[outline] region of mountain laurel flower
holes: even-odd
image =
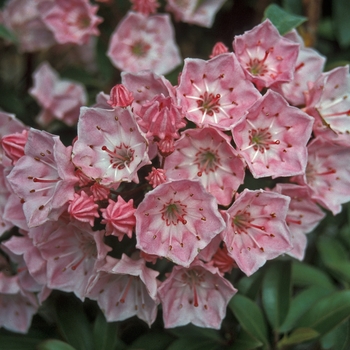
[[[213,238],[225,228],[224,220],[218,210],[216,201],[214,196],[206,192],[204,188],[198,181],[190,180],[178,180],[161,184],[151,191],[146,194],[144,199],[139,205],[135,212],[136,222],[136,235],[137,243],[136,247],[149,254],[155,254],[168,259],[175,263],[186,267],[190,265],[201,249],[207,246]]]
[[[261,190],[252,191],[244,188],[230,208],[222,213],[226,219],[226,228],[221,235],[229,254],[235,261],[237,265],[247,276],[251,275],[264,265],[267,260],[273,259],[280,255],[285,253],[292,249],[291,235],[286,223],[286,217],[290,201],[290,197],[285,196],[278,193]]]
[[[166,329],[185,325],[191,323],[197,326],[219,329],[226,314],[227,304],[237,291],[219,272],[217,268],[206,265],[200,261],[196,260],[189,268],[178,266],[174,266],[172,271],[158,289],[159,296],[162,304],[164,325]]]
[[[145,178],[149,183],[154,188],[161,184],[166,182],[167,180],[166,175],[166,171],[163,169],[157,169],[153,167],[150,173]]]
[[[131,239],[133,231],[136,221],[134,214],[136,209],[133,206],[133,198],[127,202],[120,196],[118,196],[117,203],[111,199],[109,199],[107,208],[101,210],[103,219],[101,222],[102,224],[106,224],[106,235],[112,235],[117,237],[120,242],[126,234]]]
[[[68,209],[68,213],[75,219],[82,222],[88,222],[93,228],[95,218],[99,218],[98,205],[94,201],[94,196],[88,196],[83,190],[79,193],[75,193],[74,198],[69,204]]]
[[[23,156],[24,156],[24,148],[28,138],[28,130],[24,129],[21,133],[17,133],[11,134],[4,136],[1,140],[1,144],[2,148],[7,156],[8,157],[12,160],[12,164],[15,165],[18,160]]]
[[[289,176],[302,174],[305,171],[307,162],[307,143],[311,135],[313,122],[314,120],[304,112],[297,108],[289,105],[285,99],[276,92],[269,90],[249,111],[246,117],[233,128],[232,132],[234,141],[241,155],[244,157],[251,172],[255,178],[271,176],[274,178],[282,176]]]
[[[134,99],[132,93],[122,84],[116,84],[111,90],[110,94],[110,98],[107,102],[110,106],[114,108],[117,107],[125,107],[130,106]]]
[[[237,59],[233,53],[227,53],[215,57],[207,61],[196,59],[187,58],[182,72],[177,90],[177,95],[186,117],[200,127],[207,126],[212,126],[221,129],[228,130],[235,125],[246,115],[247,111],[255,102],[260,96],[260,94],[250,81],[246,79],[243,71]]]
[[[228,53],[229,52],[228,47],[221,42],[217,42],[214,46],[212,50],[212,52],[209,58],[212,58],[224,53]]]
[[[90,190],[93,196],[95,201],[100,201],[108,198],[110,194],[110,189],[102,185],[97,182],[95,182],[91,187],[90,185]]]
[[[141,13],[146,16],[153,14],[157,12],[157,8],[160,6],[157,0],[131,0],[129,1],[133,4],[132,9],[133,11]]]
[[[299,44],[293,42],[281,36],[276,28],[268,18],[265,21],[242,35],[236,35],[233,44],[234,51],[246,74],[247,79],[251,80],[257,87],[260,91],[264,87],[268,87],[277,82],[288,82],[292,80],[299,51]]]

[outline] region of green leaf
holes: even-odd
[[[236,294],[229,303],[229,307],[232,311],[239,322],[242,328],[250,335],[267,346],[268,345],[267,330],[266,322],[264,318],[261,310],[257,304],[248,298],[240,294]]]
[[[332,330],[350,317],[350,290],[343,290],[345,291],[336,292],[329,295],[316,302],[304,316],[300,321],[299,324],[300,327],[305,327],[314,329],[322,335],[326,334]]]
[[[66,343],[59,340],[53,339],[49,339],[39,344],[37,348],[39,350],[76,350],[72,346]]]
[[[221,345],[216,342],[212,340],[197,338],[181,338],[176,340],[170,345],[170,346],[165,349],[170,350],[185,350],[183,349],[190,350],[220,350],[222,349],[222,345]]]
[[[144,334],[137,338],[128,348],[128,350],[138,349],[147,350],[160,350],[167,349],[168,346],[173,342],[174,342],[174,338],[171,334],[163,332],[150,332],[145,334]]]
[[[95,349],[102,350],[111,350],[116,349],[120,350],[126,348],[126,346],[118,337],[118,331],[117,327],[118,327],[116,322],[107,322],[101,311],[97,317],[94,324],[93,331]]]
[[[248,333],[243,330],[241,330],[238,335],[236,339],[234,341],[231,347],[228,348],[228,350],[245,350],[256,349],[262,346],[264,344],[263,343],[251,337]]]
[[[60,329],[66,341],[71,345],[78,350],[94,350],[93,343],[92,330],[87,318],[84,312],[82,304],[77,298],[72,296],[73,295],[67,296],[61,295],[57,300],[56,304],[57,316],[57,322]]]
[[[259,270],[250,276],[245,276],[239,280],[238,285],[237,283],[237,288],[240,292],[240,294],[242,294],[246,296],[251,299],[255,299],[260,291],[261,283],[262,285],[263,275],[262,270]]]
[[[350,349],[350,324],[349,319],[348,321],[343,323],[322,337],[321,337],[320,341],[323,349],[329,349],[346,350]]]
[[[297,328],[288,336],[286,336],[277,344],[278,348],[282,348],[285,346],[302,343],[316,338],[320,335],[319,334],[318,332],[310,328]]]
[[[324,288],[320,288],[317,286],[314,286],[302,291],[292,300],[290,305],[289,312],[284,322],[280,328],[280,332],[288,332],[294,328],[305,313],[309,312],[308,311],[315,302],[330,294],[332,291],[329,289]]]
[[[287,33],[301,24],[308,19],[305,17],[291,14],[285,11],[279,6],[275,4],[271,4],[265,9],[264,14],[264,19],[268,18],[275,26],[278,30],[281,35],[283,35]]]
[[[4,26],[0,24],[0,38],[2,38],[6,40],[11,42],[16,43],[18,42],[17,38],[14,33]]]
[[[341,47],[345,48],[350,45],[350,20],[349,22],[350,14],[350,9],[348,0],[333,0],[332,4],[333,6],[333,14],[335,29],[335,33],[339,43]]]
[[[300,262],[294,261],[292,265],[292,278],[293,284],[300,286],[311,286],[313,285],[328,289],[335,290],[335,287],[332,282],[328,275],[321,270],[315,267]]]
[[[190,324],[185,326],[179,327],[169,330],[169,332],[177,337],[181,338],[182,337],[191,338],[193,337],[198,339],[200,338],[204,338],[213,340],[217,342],[221,342],[222,338],[219,332],[219,331],[212,329],[208,329],[194,326],[193,324]]]
[[[262,287],[262,301],[265,312],[270,324],[274,330],[278,330],[287,315],[291,298],[291,261],[279,261],[270,265],[267,270],[264,277]]]
[[[37,350],[37,345],[43,340],[20,335],[0,335],[0,349],[13,350]]]

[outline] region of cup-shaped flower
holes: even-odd
[[[65,147],[60,140],[58,136],[54,136],[44,131],[39,131],[35,129],[30,129],[28,133],[28,139],[25,148],[25,155],[19,159],[7,178],[13,191],[23,201],[23,210],[29,227],[39,226],[48,220],[56,220],[65,209],[65,204],[74,198],[74,186],[78,180],[74,174],[74,167],[71,161],[71,147]]]
[[[156,278],[159,273],[147,267],[144,259],[134,260],[123,254],[120,260],[107,256],[106,263],[99,267],[97,275],[91,280],[87,290],[87,296],[92,299],[96,299],[108,322],[119,321],[126,319],[135,315],[146,322],[150,326],[155,320],[157,313],[157,306],[159,302],[157,294],[157,282]]]
[[[138,182],[137,171],[143,166],[149,163],[148,153],[147,155],[148,145],[147,139],[141,133],[132,113],[127,109],[119,107],[109,110],[98,108],[94,108],[82,107],[78,125],[78,140],[74,143],[73,150],[73,163],[85,173],[89,177],[100,182],[102,185],[111,186],[122,181],[134,182]]]
[[[223,220],[217,208],[217,203],[214,196],[205,191],[204,187],[197,181],[190,180],[179,180],[161,184],[151,191],[147,193],[144,199],[140,204],[135,212],[136,222],[136,233],[137,243],[136,247],[147,253],[165,257],[177,264],[188,267],[201,250],[208,245],[211,240],[224,229],[225,225]]]
[[[175,142],[175,150],[171,155],[167,157],[164,166],[168,179],[172,180],[183,179],[195,179],[200,181],[208,192],[214,195],[220,205],[228,205],[231,203],[234,193],[243,182],[245,171],[245,165],[235,149],[231,146],[229,137],[223,133],[211,127],[199,129],[189,129],[182,133],[182,138]]]
[[[247,78],[256,84],[259,89],[269,86],[277,82],[287,82],[293,79],[293,74],[299,51],[299,44],[293,42],[281,36],[269,19],[266,19],[263,23],[246,32],[242,35],[236,35],[233,44],[234,51],[239,61],[246,73]]]
[[[181,59],[178,48],[174,39],[174,31],[168,14],[162,14],[150,16],[144,16],[142,13],[128,12],[118,25],[111,37],[107,54],[114,66],[121,70],[134,73],[143,70],[151,70],[158,74],[166,74],[170,72],[181,63]]]
[[[195,123],[200,127],[210,125],[218,128],[227,130],[238,123],[249,109],[260,96],[253,84],[246,79],[243,71],[237,59],[233,53],[227,53],[215,57],[207,61],[196,59],[187,58],[181,75],[177,92],[180,106],[182,106],[187,118]]]
[[[307,143],[311,135],[313,122],[312,118],[298,108],[288,105],[287,101],[279,94],[270,89],[249,111],[248,115],[232,130],[233,138],[239,151],[245,159],[250,170],[255,178],[270,176],[274,178],[282,176],[290,176],[304,173],[307,162]]]
[[[231,207],[222,214],[226,216],[226,228],[222,234],[222,237],[226,245],[229,255],[233,258],[240,269],[248,276],[252,274],[260,268],[265,262],[287,252],[292,249],[291,236],[286,223],[286,216],[291,198],[274,192],[259,190],[254,191],[245,189],[238,197]]]
[[[179,266],[175,266],[172,271],[158,289],[159,296],[162,302],[163,316],[165,328],[170,328],[184,325],[191,323],[197,326],[211,328],[219,329],[222,321],[226,314],[226,308],[228,303],[237,291],[219,272],[217,268],[206,265],[197,259],[189,268]]]

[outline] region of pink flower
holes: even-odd
[[[155,321],[157,313],[157,306],[159,302],[157,294],[157,282],[156,278],[159,273],[149,268],[147,268],[143,259],[134,260],[123,254],[120,261],[109,256],[106,257],[106,263],[98,268],[98,274],[91,281],[87,290],[87,295],[89,298],[96,299],[108,322],[118,321],[126,319],[135,315],[146,322],[149,326]]]
[[[227,46],[226,46],[221,42],[217,42],[214,46],[212,50],[212,52],[210,56],[208,57],[212,58],[224,53],[228,53],[229,51]]]
[[[280,35],[278,31],[267,18],[265,21],[242,35],[236,36],[233,43],[233,48],[238,59],[245,71],[248,79],[255,83],[260,90],[264,87],[268,87],[277,82],[288,82],[292,80],[295,66],[299,51],[299,44],[294,43]]]
[[[292,249],[291,236],[288,228],[286,224],[286,217],[290,201],[289,197],[277,193],[260,190],[254,191],[245,189],[238,197],[231,207],[222,214],[226,217],[226,228],[222,234],[222,237],[227,247],[228,253],[235,261],[238,266],[245,274],[249,276],[259,269],[265,262],[287,252]]]
[[[154,188],[161,184],[166,182],[167,178],[166,177],[166,173],[164,169],[157,169],[153,167],[151,171],[145,179],[149,182],[152,187]]]
[[[164,167],[170,180],[185,179],[190,179],[199,180],[203,185],[207,191],[214,195],[219,204],[226,205],[230,204],[234,194],[243,181],[245,174],[245,165],[234,148],[231,146],[229,137],[211,127],[200,129],[190,129],[183,132],[181,137],[175,144],[175,151],[169,156],[166,159]]]
[[[148,15],[156,13],[159,6],[159,4],[157,0],[131,0],[129,1],[133,4],[132,9],[132,10],[143,14],[144,15],[148,16]]]
[[[211,194],[207,193],[199,182],[190,180],[179,180],[162,184],[146,194],[144,199],[137,208],[135,213],[136,221],[136,235],[137,243],[136,247],[149,254],[153,254],[167,258],[177,264],[184,266],[189,266],[200,250],[207,246],[212,239],[224,229],[224,222],[217,208],[216,200]]]
[[[125,107],[130,106],[134,99],[132,94],[125,86],[121,84],[116,84],[111,90],[110,94],[110,98],[107,102],[110,106],[114,108],[117,107]]]
[[[232,129],[233,138],[238,149],[246,161],[250,170],[255,178],[270,176],[274,178],[281,176],[290,176],[298,174],[302,174],[305,170],[307,161],[307,150],[306,146],[312,132],[313,119],[296,107],[289,106],[282,96],[270,89],[249,111],[247,116]]]
[[[215,16],[225,1],[226,0],[203,0],[199,1],[189,0],[167,0],[166,10],[174,13],[176,20],[181,21],[188,23],[194,24],[205,27],[210,28],[213,24]]]
[[[68,43],[74,43],[80,45],[87,43],[91,35],[100,35],[97,26],[102,22],[102,18],[95,16],[99,6],[90,5],[89,0],[59,0],[49,1],[42,1],[39,7],[39,9],[42,19],[46,25],[53,33],[57,42],[61,44]]]
[[[185,64],[181,75],[177,93],[179,100],[179,104],[182,106],[187,118],[195,123],[200,127],[208,125],[227,130],[238,123],[242,119],[249,109],[260,96],[259,92],[255,88],[249,81],[247,81],[237,59],[233,53],[227,53],[215,57],[208,61],[197,59],[185,59]]]
[[[60,120],[69,125],[75,125],[78,119],[80,107],[85,104],[87,99],[85,89],[81,84],[62,79],[60,79],[56,71],[52,69],[50,65],[46,62],[43,62],[36,70],[33,75],[34,81],[34,86],[28,91],[38,102],[43,109],[37,118],[37,121],[44,126],[48,124],[55,118]]]
[[[25,156],[20,158],[10,173],[7,178],[13,191],[18,197],[22,199],[24,212],[29,227],[39,226],[48,220],[56,220],[65,209],[65,204],[74,198],[74,186],[78,179],[74,176],[74,167],[70,160],[71,152],[71,147],[65,147],[60,140],[58,136],[54,136],[44,131],[39,131],[35,129],[30,129],[28,136],[28,140],[25,147]]]
[[[158,74],[166,74],[170,72],[181,63],[181,59],[178,48],[175,42],[173,28],[168,14],[160,14],[147,17],[139,13],[128,12],[116,29],[111,37],[107,54],[111,60],[114,66],[121,70],[134,73],[143,70],[151,70]]]
[[[310,190],[305,186],[301,186],[293,184],[283,183],[278,183],[273,190],[277,192],[290,197],[291,199],[288,212],[287,213],[286,221],[292,236],[293,249],[287,252],[287,254],[299,260],[303,260],[305,253],[307,243],[307,239],[305,235],[313,230],[325,216],[325,214],[314,201],[310,198]]]
[[[94,201],[94,196],[89,196],[83,191],[81,191],[80,194],[76,193],[74,195],[74,199],[70,203],[68,207],[68,213],[75,219],[82,222],[89,222],[90,226],[94,226],[94,222],[95,218],[99,218],[98,205]]]
[[[178,327],[190,323],[200,327],[206,327],[219,329],[222,321],[225,316],[227,304],[237,291],[228,280],[224,279],[216,268],[206,265],[199,261],[195,261],[188,269],[181,266],[175,266],[172,271],[158,289],[159,296],[162,304],[164,324],[166,328]]]
[[[95,182],[90,188],[90,190],[93,196],[95,201],[98,200],[103,200],[108,198],[110,193],[110,189],[102,185],[97,182]]]
[[[219,269],[220,272],[223,276],[225,273],[229,273],[231,272],[233,268],[237,268],[237,265],[232,257],[230,256],[226,247],[226,245],[221,246],[223,247],[219,247],[213,256],[211,262],[210,260],[209,265],[213,266]]]
[[[23,156],[24,156],[24,148],[27,141],[28,136],[28,132],[25,128],[21,133],[17,133],[6,135],[1,139],[1,145],[6,155],[12,160],[12,164],[15,165],[18,160]]]
[[[133,198],[127,202],[120,196],[118,196],[117,203],[109,198],[109,204],[106,209],[101,209],[103,219],[101,222],[102,224],[106,224],[106,235],[112,235],[118,237],[118,240],[121,241],[125,234],[131,239],[133,231],[136,221],[134,214],[136,209],[134,209],[133,204]]]

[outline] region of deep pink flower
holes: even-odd
[[[182,106],[187,118],[195,123],[200,127],[210,125],[218,128],[227,130],[238,123],[246,114],[248,110],[260,96],[259,92],[255,88],[252,83],[246,80],[244,73],[238,61],[233,53],[227,53],[215,57],[208,61],[197,59],[185,59],[185,64],[181,75],[177,93],[179,100],[179,104]]]
[[[109,186],[113,186],[121,181],[138,182],[137,171],[143,166],[149,163],[149,159],[147,154],[148,144],[147,139],[142,135],[136,122],[130,110],[119,107],[109,110],[98,108],[94,108],[82,107],[78,125],[78,140],[74,143],[73,150],[73,162],[79,168],[88,176],[93,179],[98,180],[102,185]]]
[[[74,198],[69,204],[68,209],[68,213],[75,219],[82,222],[89,222],[90,226],[94,226],[94,222],[95,218],[99,218],[98,208],[98,204],[94,203],[94,196],[90,196],[83,191],[79,193],[75,193]]]
[[[95,16],[99,6],[92,6],[88,0],[59,0],[49,1],[42,1],[39,7],[40,14],[42,19],[46,25],[53,33],[57,42],[61,44],[68,43],[74,43],[80,45],[88,42],[90,36],[100,35],[97,26],[102,22],[102,18]]]
[[[24,156],[24,148],[27,141],[28,135],[28,130],[24,129],[21,133],[16,133],[3,136],[1,140],[1,145],[4,151],[8,158],[12,159],[12,164],[15,165],[18,160],[23,156]]]
[[[229,273],[231,272],[233,268],[237,268],[237,265],[234,260],[229,254],[225,244],[221,247],[219,247],[213,256],[209,264],[219,269],[220,273],[224,275],[225,273]]]
[[[270,176],[274,178],[281,176],[289,176],[301,174],[305,171],[307,160],[307,150],[306,146],[312,131],[313,119],[301,110],[295,107],[289,106],[283,97],[270,89],[249,111],[247,116],[237,125],[232,130],[233,138],[238,149],[246,161],[250,170],[255,178]]]
[[[136,221],[134,214],[136,209],[133,206],[133,198],[127,202],[120,196],[118,196],[117,202],[116,202],[109,198],[109,204],[106,209],[101,209],[103,219],[101,222],[102,224],[106,224],[106,235],[112,235],[118,237],[118,240],[121,241],[125,234],[131,239],[133,231]]]
[[[213,24],[216,14],[219,10],[225,1],[226,0],[167,0],[166,10],[170,12],[174,13],[176,20],[201,26],[210,28]]]
[[[182,133],[182,138],[175,142],[175,151],[169,156],[166,159],[164,167],[167,173],[167,178],[171,180],[184,179],[192,179],[199,180],[208,192],[215,196],[219,204],[226,205],[230,204],[234,194],[243,181],[245,173],[245,165],[234,148],[230,145],[230,138],[226,135],[210,127],[201,129],[189,129]]]
[[[236,35],[233,44],[234,51],[238,59],[245,71],[248,79],[255,83],[258,88],[268,87],[277,82],[287,82],[293,79],[293,74],[299,51],[299,44],[293,42],[281,36],[269,19],[266,19],[265,21],[242,35]]]
[[[229,52],[228,47],[221,42],[217,42],[214,46],[212,50],[212,52],[210,56],[208,57],[212,58],[224,53],[228,53]]]
[[[224,279],[216,268],[207,265],[197,260],[188,269],[181,266],[175,266],[172,271],[158,289],[159,296],[162,304],[164,324],[165,328],[170,328],[184,325],[191,323],[197,326],[219,329],[222,321],[225,316],[227,304],[237,291],[228,280]]]
[[[152,187],[154,188],[161,184],[166,182],[167,178],[166,177],[166,173],[164,169],[157,169],[153,167],[151,171],[145,179],[149,182]]]
[[[134,99],[132,93],[122,84],[116,84],[111,90],[110,94],[110,98],[107,102],[110,106],[114,108],[117,107],[125,107],[130,106]]]
[[[7,178],[13,191],[18,197],[22,199],[24,212],[29,227],[33,227],[42,224],[48,220],[56,220],[65,209],[64,205],[74,198],[74,186],[78,180],[74,174],[74,167],[71,161],[71,147],[65,147],[60,140],[58,136],[54,136],[44,131],[39,131],[35,129],[30,129],[28,136],[28,140],[25,147],[25,156],[21,157],[11,171]]]
[[[148,16],[148,15],[156,13],[159,6],[159,4],[157,0],[131,0],[129,1],[133,4],[132,9],[132,10],[143,14],[144,15]]]
[[[188,180],[179,180],[162,184],[146,194],[144,199],[137,208],[135,213],[136,221],[136,233],[137,243],[136,247],[149,254],[153,254],[167,258],[178,264],[185,266],[189,266],[200,250],[207,246],[212,239],[225,228],[224,222],[217,208],[217,204],[215,198],[204,190],[203,186],[198,181]]]
[[[108,322],[119,321],[126,319],[135,315],[146,322],[150,326],[155,320],[157,312],[157,306],[159,302],[157,294],[157,282],[156,278],[159,273],[147,267],[146,267],[144,259],[134,260],[123,254],[120,260],[115,259],[109,256],[106,257],[106,263],[98,268],[98,274],[91,281],[88,287],[87,294],[89,298],[96,299]]]
[[[222,237],[227,247],[229,255],[233,258],[240,269],[248,276],[252,274],[260,268],[265,262],[287,252],[292,249],[291,236],[286,223],[286,217],[290,201],[289,197],[273,192],[269,192],[261,190],[253,191],[245,189],[238,197],[231,207],[222,214],[226,217],[226,228],[222,234]]]
[[[93,196],[95,201],[99,200],[103,200],[108,198],[110,193],[110,189],[102,185],[97,182],[95,182],[90,188],[90,190]]]
[[[302,185],[306,185],[310,190],[312,199],[325,208],[329,210],[335,215],[341,212],[341,204],[348,202],[350,199],[350,147],[337,144],[318,136],[308,144],[308,161],[305,174],[298,176],[292,179]]]
[[[129,72],[136,73],[142,70],[151,70],[158,74],[166,74],[170,72],[181,63],[181,59],[178,48],[174,39],[174,31],[168,14],[162,14],[150,16],[145,16],[139,13],[129,12],[120,22],[111,37],[107,54],[113,63],[118,69]]]

